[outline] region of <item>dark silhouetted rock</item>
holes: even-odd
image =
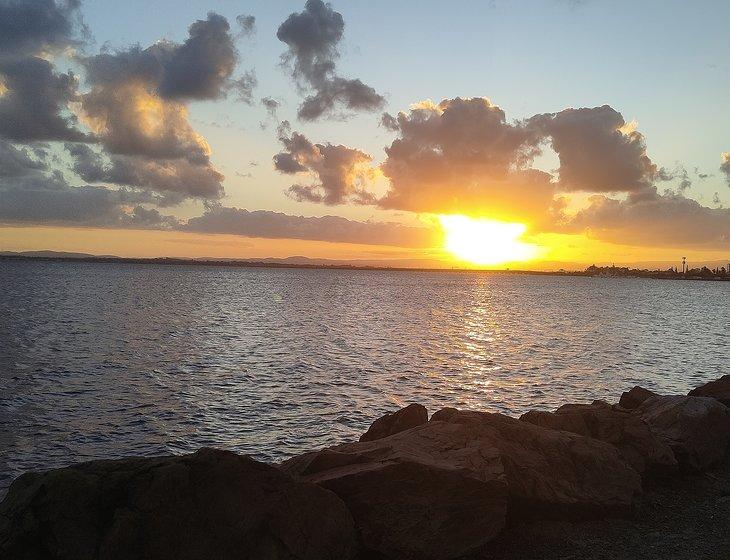
[[[641,418],[627,410],[612,406],[602,401],[596,401],[591,404],[575,404],[563,405],[554,412],[530,411],[522,416],[521,420],[543,427],[575,433],[597,439],[615,446],[627,462],[641,475],[648,470],[668,470],[677,466],[677,462],[672,451],[666,442],[655,435],[647,424]]]
[[[649,398],[656,396],[658,395],[649,390],[639,386],[636,386],[627,392],[625,392],[620,396],[619,406],[625,409],[632,410],[636,408]]]
[[[644,401],[635,411],[651,428],[656,435],[666,441],[671,448],[681,467],[692,470],[705,470],[723,459],[730,444],[730,409],[713,398],[688,396],[656,396]]]
[[[463,426],[428,423],[390,437],[369,442],[347,444],[293,458],[281,464],[283,470],[331,490],[344,500],[352,514],[365,546],[389,558],[435,559],[458,558],[483,546],[500,532],[505,522],[507,509],[507,491],[502,465],[497,450],[488,443],[473,438]]]
[[[424,424],[428,421],[428,416],[427,409],[423,406],[419,404],[413,403],[393,413],[387,414],[378,419],[373,422],[367,432],[361,436],[359,441],[371,441],[387,437],[411,428]]]
[[[343,502],[331,492],[315,485],[294,480],[276,468],[230,452],[203,449],[194,454],[180,457],[140,458],[91,462],[46,472],[25,474],[14,482],[0,508],[0,557],[16,560],[37,560],[51,558],[59,560],[191,559],[328,559],[353,558],[357,551],[353,519]]]
[[[510,514],[515,517],[579,517],[612,513],[625,513],[630,510],[633,497],[641,488],[640,476],[625,461],[614,446],[595,439],[563,431],[549,429],[498,414],[447,409],[435,413],[430,424],[446,423],[463,425],[474,440],[496,447],[504,467],[509,492]]]
[[[718,379],[696,388],[689,392],[690,397],[691,396],[711,397],[721,402],[726,406],[730,407],[730,374],[727,374]]]

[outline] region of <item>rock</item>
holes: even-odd
[[[419,404],[413,403],[393,413],[387,414],[375,420],[365,434],[361,436],[359,441],[371,441],[390,436],[403,431],[428,422],[428,414],[426,408]]]
[[[507,490],[501,461],[496,450],[490,444],[474,439],[463,426],[428,423],[383,439],[347,444],[293,458],[282,464],[282,469],[304,480],[316,483],[336,493],[347,505],[353,516],[365,547],[389,558],[418,559],[442,559],[457,558],[478,549],[497,535],[504,526],[507,508]]]
[[[725,406],[730,407],[730,374],[727,374],[716,380],[707,383],[690,391],[689,394],[691,396],[710,397],[714,398],[724,404]]]
[[[550,429],[561,430],[586,436],[609,443],[617,448],[623,457],[640,475],[647,471],[668,470],[677,467],[677,462],[672,451],[666,442],[656,436],[646,422],[630,412],[601,401],[596,401],[592,404],[571,404],[562,406],[554,412],[529,411],[520,419]]]
[[[705,470],[723,459],[730,444],[730,409],[713,398],[689,396],[655,396],[643,402],[635,411],[651,428],[654,433],[667,442],[682,468],[701,471]]]
[[[474,440],[496,447],[504,467],[508,486],[510,515],[514,518],[529,517],[566,517],[571,518],[629,512],[633,498],[641,489],[641,478],[625,461],[614,446],[595,439],[572,433],[545,428],[499,414],[445,409],[434,414],[430,423],[456,423],[466,427]]]
[[[14,482],[0,508],[0,557],[24,560],[53,558],[59,560],[114,560],[146,558],[179,560],[208,558],[223,559],[328,559],[353,558],[358,551],[353,519],[342,501],[329,491],[315,485],[294,480],[276,468],[230,452],[202,449],[196,453],[180,457],[138,458],[85,463],[41,473],[26,473]]]
[[[627,410],[632,410],[636,408],[646,400],[658,395],[640,386],[635,386],[629,391],[622,394],[618,405]]]

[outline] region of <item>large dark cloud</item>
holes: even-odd
[[[77,79],[73,74],[56,73],[51,63],[38,57],[28,57],[19,59],[0,60],[0,136],[19,142],[62,140],[84,141],[87,137],[76,128],[76,119],[67,110],[68,103],[77,97]]]
[[[348,243],[423,248],[432,247],[437,239],[434,230],[423,227],[411,227],[396,223],[382,222],[359,222],[336,216],[311,217],[295,216],[269,211],[250,211],[243,209],[211,205],[202,216],[192,218],[180,229],[202,233],[234,234],[250,237],[300,239]]]
[[[79,36],[86,31],[79,13],[80,0],[57,1],[51,0],[1,0],[0,5],[0,57],[16,56],[21,57],[34,55],[43,52],[53,52],[80,45]]]
[[[550,212],[554,190],[549,174],[526,167],[539,151],[540,135],[532,128],[520,123],[508,123],[503,110],[485,98],[456,98],[436,104],[425,102],[414,106],[409,113],[401,112],[395,120],[388,119],[388,127],[398,130],[399,135],[386,150],[387,158],[380,168],[390,181],[390,189],[378,203],[383,207],[421,212],[454,213],[489,215],[508,219],[531,218],[531,222],[544,219]]]
[[[288,51],[283,56],[283,60],[292,70],[294,79],[303,90],[312,92],[305,99],[299,109],[298,114],[301,119],[311,121],[326,115],[332,115],[340,106],[352,111],[365,110],[376,110],[384,106],[384,98],[372,88],[358,79],[347,79],[337,75],[336,62],[340,55],[338,46],[343,36],[345,24],[341,14],[333,10],[330,4],[317,0],[308,0],[303,11],[291,14],[281,25],[277,32],[277,37],[288,46]]]
[[[237,90],[239,98],[250,102],[255,78],[250,74],[238,79],[233,78],[237,55],[229,24],[222,16],[210,12],[207,19],[196,21],[190,26],[188,39],[182,43],[161,42],[144,49],[138,46],[115,52],[106,52],[83,60],[91,90],[81,97],[84,120],[102,145],[108,157],[108,162],[89,165],[90,152],[81,150],[74,151],[76,172],[86,180],[134,186],[165,192],[171,201],[176,193],[180,197],[218,198],[223,195],[222,176],[209,162],[210,148],[204,138],[193,129],[188,118],[188,102],[192,100],[215,99],[225,96],[228,91]]]
[[[640,193],[633,193],[624,201],[600,195],[593,197],[588,207],[580,212],[570,221],[569,226],[575,230],[587,230],[590,236],[606,241],[630,245],[663,246],[690,246],[721,249],[730,249],[730,209],[706,207],[680,193],[669,191],[661,194],[652,188]]]
[[[56,73],[52,63],[44,58],[64,49],[80,45],[79,33],[85,30],[78,11],[79,1],[56,2],[52,0],[19,1],[13,0],[1,0],[0,5],[0,137],[23,142],[57,140],[82,140],[86,137],[75,128],[75,121],[68,111],[68,103],[76,98],[77,81],[73,73]]]
[[[553,148],[560,158],[559,186],[562,190],[593,192],[632,192],[650,187],[657,170],[647,155],[643,136],[624,120],[620,113],[607,105],[593,108],[567,109],[557,113],[537,115],[529,119],[529,125],[537,128],[551,139]]]
[[[274,156],[274,165],[277,170],[286,174],[308,174],[313,182],[305,185],[300,183],[292,185],[288,194],[301,201],[319,202],[330,205],[341,204],[348,202],[372,202],[373,198],[366,190],[376,171],[371,166],[371,156],[359,150],[340,145],[327,144],[315,144],[298,132],[290,133],[286,121],[279,129],[279,138],[286,150]]]

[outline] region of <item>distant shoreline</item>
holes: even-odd
[[[251,260],[223,260],[161,257],[151,258],[88,256],[62,256],[11,254],[0,254],[0,261],[52,261],[109,264],[119,263],[124,264],[142,264],[180,266],[204,266],[242,268],[305,269],[404,272],[477,273],[515,275],[599,277],[616,278],[644,278],[668,280],[685,280],[730,281],[730,275],[722,276],[705,277],[698,275],[684,275],[667,271],[627,270],[620,267],[603,267],[610,272],[597,274],[586,271],[544,271],[509,269],[451,268],[421,267],[394,267],[352,264],[340,264],[271,262]],[[610,273],[611,268],[615,270],[614,274]]]

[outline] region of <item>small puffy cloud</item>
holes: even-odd
[[[375,177],[376,170],[371,167],[372,157],[362,151],[341,145],[325,144],[314,144],[301,134],[296,132],[290,134],[286,121],[280,129],[280,139],[286,150],[273,157],[275,169],[286,174],[295,174],[306,173],[315,180],[309,185],[295,184],[290,187],[289,194],[300,201],[319,202],[330,205],[341,204],[351,201],[360,202],[371,201],[372,197],[367,191],[367,186]]]
[[[236,17],[236,21],[240,29],[240,34],[243,36],[250,36],[256,32],[256,18],[252,15],[241,14]]]
[[[630,245],[663,246],[691,246],[724,249],[730,248],[730,209],[706,207],[680,193],[668,191],[661,195],[653,187],[641,193],[634,193],[624,200],[613,199],[602,195],[597,195],[592,198],[588,207],[575,215],[568,225],[575,230],[587,230],[591,236],[605,241]]]
[[[635,130],[635,123],[627,123],[620,114],[608,105],[592,108],[566,109],[557,113],[537,115],[529,119],[529,124],[551,139],[552,145],[560,160],[559,177],[560,190],[594,192],[631,192],[649,188],[657,170],[647,155],[643,136]]]
[[[293,77],[302,90],[312,92],[304,100],[298,111],[299,118],[310,121],[336,113],[337,109],[342,108],[354,111],[364,110],[368,111],[380,109],[384,105],[385,99],[372,88],[358,79],[347,79],[337,75],[336,62],[340,55],[338,46],[343,36],[345,24],[342,15],[332,9],[331,5],[320,0],[308,0],[303,11],[291,14],[280,26],[277,32],[277,37],[288,46],[288,50],[283,56],[283,62],[291,68]]]
[[[288,215],[283,213],[262,210],[254,211],[210,204],[202,216],[192,218],[180,229],[202,233],[235,234],[249,237],[299,239],[374,245],[387,245],[401,247],[433,247],[435,240],[436,232],[430,228],[406,226],[398,223],[382,222],[359,222],[336,216],[310,217]]]
[[[236,91],[236,100],[251,105],[253,104],[253,92],[257,85],[258,81],[255,72],[253,70],[245,72],[241,77],[231,82],[231,90]]]
[[[730,187],[730,152],[724,152],[721,156],[722,163],[721,164],[720,169],[725,175],[727,179],[728,184]]]

